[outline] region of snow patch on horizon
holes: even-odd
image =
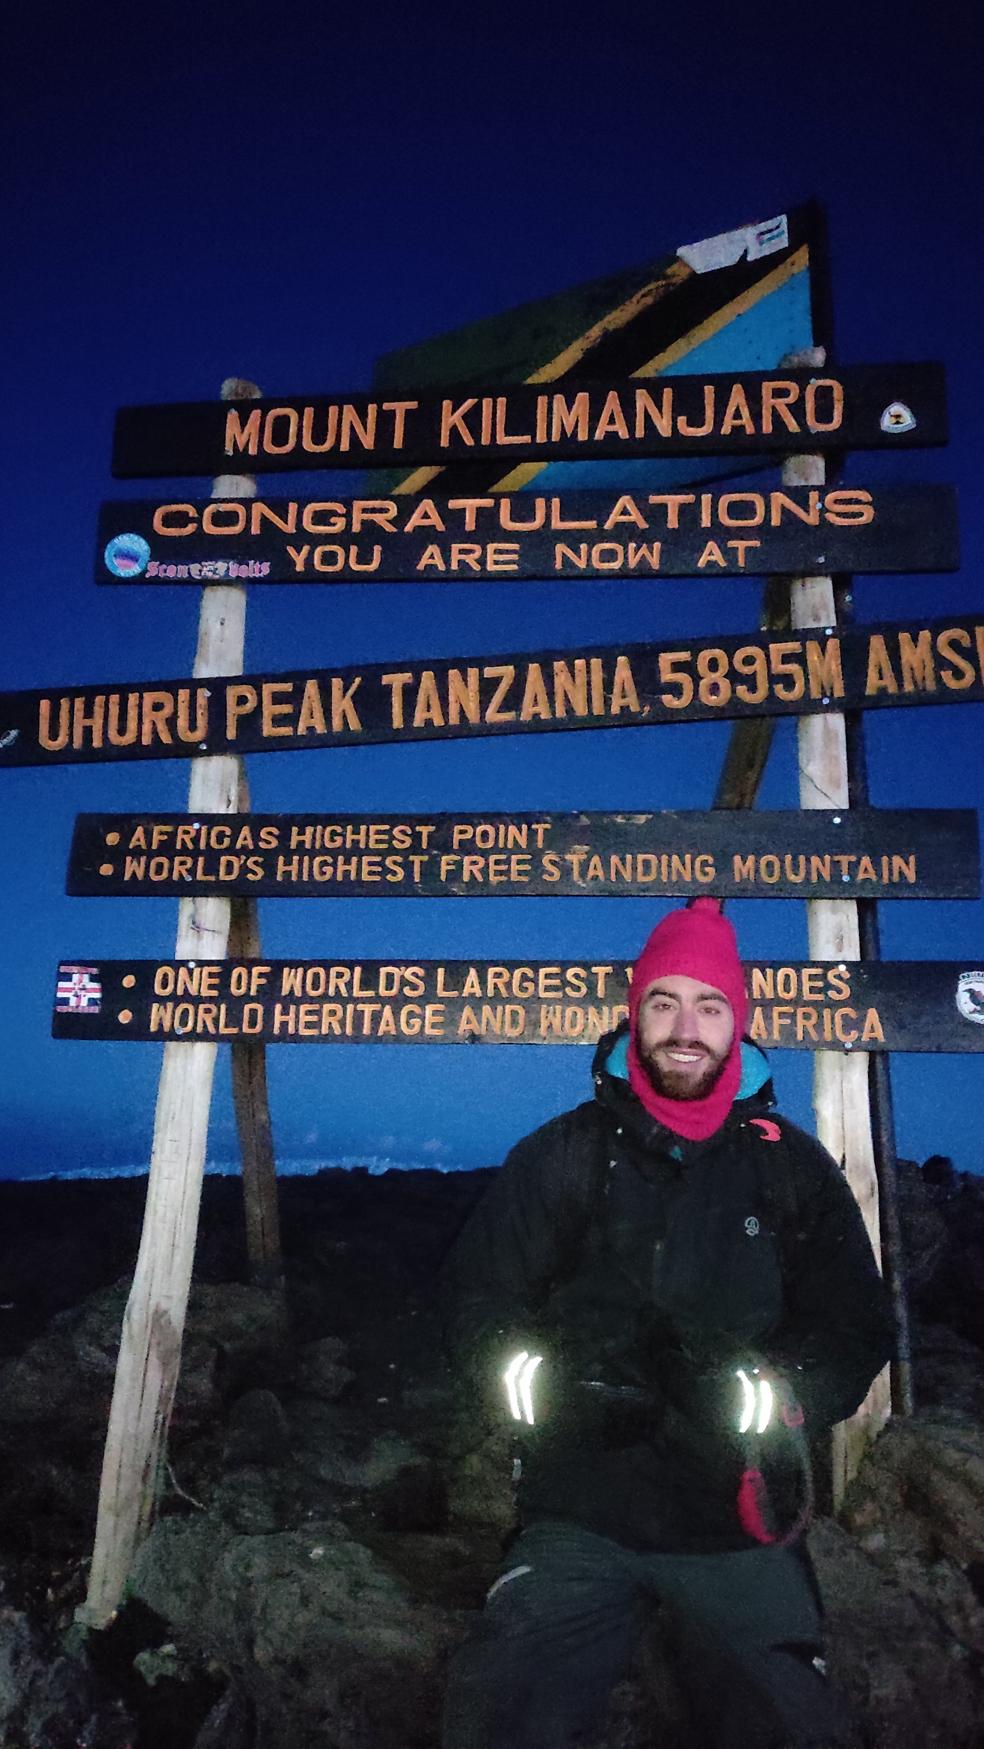
[[[389,1154],[349,1154],[327,1158],[287,1158],[277,1163],[277,1177],[312,1176],[327,1170],[365,1171],[372,1176],[380,1176],[389,1171],[438,1171],[446,1173],[475,1169],[463,1164],[437,1160],[433,1156],[447,1146],[436,1137],[421,1145],[420,1151],[431,1156],[425,1160],[396,1158]],[[46,1182],[145,1177],[148,1169],[146,1162],[111,1167],[83,1167],[67,1171],[33,1173],[17,1179],[9,1178],[7,1182]],[[240,1161],[231,1159],[209,1159],[205,1166],[205,1176],[235,1177],[241,1175]]]

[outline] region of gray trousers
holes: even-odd
[[[691,1698],[700,1732],[693,1749],[759,1749],[843,1741],[850,1726],[846,1711],[823,1674],[821,1614],[817,1593],[805,1561],[792,1550],[763,1548],[746,1552],[692,1555],[637,1553],[574,1524],[546,1521],[531,1526],[514,1542],[473,1634],[458,1650],[450,1665],[442,1749],[567,1749],[601,1717],[611,1692],[628,1665],[646,1610],[654,1601],[669,1606],[680,1651],[679,1675]]]

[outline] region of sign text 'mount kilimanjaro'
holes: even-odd
[[[980,883],[977,819],[974,811],[811,810],[785,813],[720,810],[710,812],[381,815],[217,814],[78,815],[75,825],[67,891],[79,896],[244,894],[256,897],[687,896],[703,893],[743,897],[977,897]]]
[[[592,1043],[626,1018],[631,966],[598,958],[572,962],[512,961],[105,961],[78,958],[58,967],[52,1030],[59,1039],[263,1041],[274,1043]],[[808,1050],[955,1052],[984,1050],[984,969],[978,964],[938,962],[752,962],[744,967],[750,1002],[748,1036],[768,1046]]]
[[[940,364],[858,365],[831,371],[789,370],[626,380],[615,383],[570,380],[550,385],[525,384],[384,398],[379,394],[127,407],[117,412],[112,470],[117,477],[211,474],[505,459],[515,463],[533,459],[592,459],[776,451],[926,446],[946,442],[944,378]]]
[[[667,642],[369,664],[338,669],[100,685],[0,694],[0,766],[211,755],[597,728],[623,728],[748,716],[822,714],[825,710],[979,702],[984,698],[984,620],[943,619],[838,630],[832,628]]]
[[[408,496],[300,500],[272,498],[154,502],[116,501],[101,506],[95,566],[96,582],[202,585],[222,581],[333,583],[502,579],[743,575],[945,570],[958,564],[956,493],[949,487],[831,487],[643,492],[583,491],[556,493],[524,491],[448,497]]]

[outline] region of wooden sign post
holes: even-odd
[[[96,541],[95,582],[120,587],[196,587],[206,580],[239,579],[266,585],[288,583],[376,585],[399,581],[431,583],[565,579],[604,582],[620,575],[651,582],[666,578],[809,573],[823,564],[833,571],[883,572],[955,569],[958,558],[956,492],[945,486],[664,491],[469,492],[449,497],[373,496],[107,503],[102,507]]]
[[[748,807],[725,816],[720,812],[543,810],[537,813],[331,814],[165,814],[76,816],[66,889],[75,896],[243,895],[250,897],[391,898],[580,897],[818,897],[977,898],[981,890],[978,820],[975,810],[752,811]]]
[[[125,1321],[105,1455],[89,1596],[80,1619],[103,1627],[117,1608],[136,1547],[149,1528],[177,1377],[194,1250],[217,1043],[231,1042],[253,1271],[280,1269],[275,1179],[265,1085],[264,1042],[586,1043],[626,1016],[628,967],[599,963],[262,961],[255,894],[345,897],[756,893],[807,898],[811,962],[749,966],[751,1039],[814,1052],[817,1134],[843,1168],[879,1253],[878,1199],[864,1057],[888,1049],[984,1049],[984,977],[967,967],[862,963],[855,892],[910,896],[978,891],[977,827],[964,816],[927,822],[850,810],[844,710],[984,698],[984,624],[978,619],[838,630],[831,570],[945,569],[957,563],[955,500],[947,489],[828,488],[822,451],[918,447],[947,440],[943,373],[937,365],[829,367],[820,346],[787,358],[775,370],[664,378],[665,344],[627,376],[610,364],[579,382],[565,373],[625,324],[618,310],[521,382],[448,392],[400,387],[352,397],[265,401],[253,385],[230,380],[216,404],[123,409],[116,420],[116,476],[198,474],[238,463],[261,473],[351,466],[417,470],[375,498],[257,498],[253,477],[217,477],[210,501],[106,505],[95,568],[99,582],[205,584],[194,673],[187,680],[0,695],[0,765],[190,757],[189,821],[140,816],[80,822],[69,890],[89,893],[182,891],[175,959],[59,967],[54,1035],[165,1041],[143,1235]],[[772,719],[798,716],[801,822],[760,814],[722,832],[720,817],[637,815],[251,816],[241,757],[248,752],[744,718],[718,786],[718,807],[750,808],[765,761]],[[739,575],[764,569],[792,580],[768,589],[765,633],[245,676],[243,583]],[[807,452],[783,462],[783,491],[522,492],[546,464],[689,456],[705,478],[709,457],[787,456],[791,446]],[[852,1422],[835,1431],[834,1502],[890,1411],[886,1371]],[[444,469],[457,498],[416,496]],[[913,1021],[914,985],[936,1032]],[[476,469],[492,469],[501,492],[482,485]]]
[[[876,1258],[881,1259],[878,1189],[872,1137],[866,1056],[818,1050],[814,1058],[814,1105],[819,1139],[841,1166],[861,1210]],[[801,806],[806,809],[850,806],[844,717],[839,711],[801,719],[797,724]],[[833,1430],[833,1501],[837,1508],[866,1448],[891,1414],[890,1377],[887,1367],[878,1375],[856,1415]],[[811,955],[822,960],[859,961],[861,953],[857,906],[853,900],[824,899],[807,902],[808,940]],[[792,627],[798,629],[835,626],[836,616],[833,581],[829,575],[794,579],[790,588]],[[822,455],[790,457],[783,465],[783,481],[792,486],[822,486],[826,479],[826,465]],[[818,348],[802,362],[823,366],[825,350]]]
[[[391,959],[100,960],[58,966],[52,1035],[75,1041],[145,1042],[254,1039],[288,1046],[431,1045],[511,1045],[565,1047],[595,1043],[627,1017],[631,964],[585,950],[577,961],[416,959],[396,948]],[[744,967],[749,1006],[747,1036],[753,1044],[803,1051],[984,1053],[984,971],[959,961],[749,961]]]
[[[207,474],[237,461],[256,473],[339,468],[468,463],[489,459],[515,465],[538,460],[623,461],[652,455],[786,455],[792,444],[817,450],[900,449],[945,443],[947,432],[943,369],[934,363],[853,366],[818,376],[815,367],[689,376],[565,379],[555,384],[503,384],[447,393],[425,392],[395,399],[384,394],[236,402],[221,411],[214,402],[121,408],[116,418],[112,472],[119,478]]]
[[[100,1487],[96,1532],[87,1598],[78,1615],[85,1626],[105,1627],[117,1609],[136,1549],[147,1534],[157,1499],[167,1433],[177,1382],[194,1254],[217,1045],[205,1040],[191,1044],[165,1043],[158,1093],[143,1231],[124,1319]],[[196,680],[238,674],[243,669],[246,595],[242,586],[219,585],[203,590],[194,671]],[[231,902],[228,898],[200,897],[180,900],[176,953],[182,959],[224,958],[228,947]],[[227,753],[193,762],[189,786],[189,810],[230,814],[240,806],[240,761]],[[255,489],[251,478],[222,476],[215,483],[216,496],[249,495]],[[227,401],[254,393],[253,386],[234,379],[222,387]]]
[[[984,701],[984,614],[965,617],[923,618],[839,630],[828,623],[795,637],[756,632],[640,644],[607,644],[426,658],[220,678],[207,688],[194,677],[0,693],[0,766],[211,757],[220,752],[249,753],[608,728],[629,729],[672,723],[878,709],[957,705]]]
[[[231,1060],[233,1100],[241,1158],[247,1254],[251,1278],[255,1285],[283,1289],[283,1275],[276,1170],[267,1084],[265,1046],[260,1041],[241,1039],[232,1043]],[[228,949],[230,957],[260,958],[261,946],[256,897],[240,895],[232,897]],[[249,787],[243,761],[239,761],[238,811],[247,812],[250,804]]]

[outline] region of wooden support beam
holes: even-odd
[[[283,1277],[276,1168],[268,1097],[265,1044],[260,1041],[237,1039],[232,1043],[231,1060],[234,1107],[241,1154],[247,1251],[251,1280],[258,1286],[282,1289]],[[233,959],[259,959],[262,953],[256,900],[232,897],[228,953]],[[248,779],[241,765],[237,809],[246,814],[250,807]]]
[[[878,1177],[882,1264],[892,1302],[895,1331],[895,1354],[891,1368],[893,1414],[910,1417],[915,1411],[915,1391],[905,1249],[902,1228],[893,1097],[888,1053],[872,1053],[869,1064],[869,1091],[876,1171]],[[870,807],[863,713],[858,711],[845,716],[848,769],[852,806]],[[858,902],[859,935],[863,959],[878,960],[881,956],[878,904],[872,899]],[[835,583],[835,597],[841,622],[853,617],[852,598],[845,579]]]
[[[880,1257],[878,1192],[870,1118],[867,1053],[816,1052],[814,1058],[814,1105],[819,1139],[842,1167],[863,1215],[876,1257]],[[832,711],[797,719],[800,801],[802,808],[846,808],[850,805],[844,715]],[[891,1414],[888,1368],[878,1376],[854,1418],[836,1428],[833,1443],[833,1495],[836,1508],[864,1452]],[[857,904],[848,900],[820,900],[807,903],[809,952],[811,959],[857,961],[861,956]],[[831,577],[794,578],[789,587],[793,627],[832,626],[836,621],[834,587]],[[822,485],[825,480],[825,463],[821,456],[797,456],[784,463],[783,480],[789,485]],[[825,355],[818,349],[815,354],[800,356],[799,362],[822,365]]]
[[[715,808],[730,809],[750,808],[754,806],[771,747],[776,725],[773,717],[741,718],[733,724],[713,804]],[[790,610],[788,579],[775,577],[767,581],[763,595],[761,630],[781,631],[789,628]]]
[[[105,1628],[119,1607],[136,1550],[147,1535],[156,1505],[179,1366],[196,1239],[217,1044],[196,1041],[166,1043],[159,1083],[144,1221],[136,1266],[125,1312],[101,1478],[95,1539],[87,1600],[76,1615],[85,1627]],[[203,588],[194,671],[196,679],[243,672],[246,594],[243,587],[218,585]],[[230,927],[230,900],[206,897],[180,900],[175,959],[224,959]],[[188,812],[235,813],[238,803],[240,772],[237,756],[223,755],[191,763]],[[250,496],[256,489],[251,478],[224,476],[214,482],[213,497]],[[221,389],[224,400],[260,392],[232,378]]]

